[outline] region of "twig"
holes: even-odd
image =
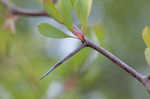
[[[100,46],[98,46],[92,42],[88,40],[86,41],[89,43],[87,43],[90,48],[94,49],[102,54],[108,58],[115,63],[119,65],[117,66],[119,66],[123,69],[125,70],[140,81],[140,83],[143,79],[143,76],[139,73],[134,70],[134,69],[130,67],[125,63],[117,57],[115,56],[111,53],[106,50]]]
[[[44,11],[35,11],[25,10],[21,8],[19,8],[14,5],[7,0],[1,0],[2,3],[9,8],[11,13],[17,15],[30,16],[35,16],[33,17],[38,16],[36,17],[43,16],[48,16],[48,14]]]
[[[44,78],[55,69],[67,60],[69,59],[77,53],[82,49],[88,45],[85,43],[82,44],[72,52],[64,58],[55,64],[55,65],[50,68],[48,72],[43,75],[45,76],[42,76],[40,80],[42,80]]]
[[[128,65],[117,57],[105,49],[100,46],[98,46],[92,42],[87,39],[86,40],[88,48],[89,47],[96,50],[97,51],[102,54],[115,63],[121,68],[130,74],[140,82],[146,87],[149,93],[150,93],[150,79],[147,77],[146,77],[139,73],[134,69],[130,66]]]

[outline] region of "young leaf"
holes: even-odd
[[[64,20],[64,24],[68,29],[72,31],[72,1],[70,0],[59,0],[59,4],[62,14]]]
[[[88,17],[90,13],[92,5],[92,0],[74,0],[76,1],[72,0],[74,1],[74,7],[77,15],[80,20],[80,21],[83,26],[84,32],[86,30],[88,22]]]
[[[41,23],[38,27],[39,32],[43,35],[48,37],[57,38],[64,38],[71,37],[63,32],[64,31],[59,30],[55,27],[50,24],[46,23]]]
[[[55,6],[51,0],[44,0],[43,4],[44,2],[44,7],[47,13],[59,22],[63,23],[61,22],[63,22],[63,18],[60,14],[58,10],[57,10]]]
[[[148,48],[150,48],[150,27],[146,26],[144,29],[143,34],[142,32],[143,38]]]
[[[148,64],[150,65],[150,48],[146,48],[145,52],[145,56]]]
[[[98,24],[98,25],[92,27],[94,28],[92,28],[94,33],[95,33],[97,40],[98,38],[99,44],[103,47],[105,47],[105,41],[104,43],[105,37],[106,36],[104,30],[104,29],[102,25]]]

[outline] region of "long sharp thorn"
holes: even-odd
[[[85,43],[82,44],[68,55],[66,57],[59,61],[53,66],[48,70],[48,72],[43,75],[40,80],[44,79],[45,77],[58,67],[67,60],[69,59],[77,53],[86,46],[88,45]]]

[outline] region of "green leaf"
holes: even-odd
[[[59,0],[59,4],[62,14],[64,20],[64,24],[68,29],[72,31],[72,1],[70,0]]]
[[[146,26],[144,29],[143,33],[142,33],[144,41],[149,49],[150,47],[150,27]]]
[[[90,13],[92,6],[92,1],[94,0],[75,0],[74,3],[74,7],[77,15],[80,20],[81,24],[83,25],[84,31],[86,30],[88,22],[88,17]]]
[[[63,18],[60,14],[59,11],[58,11],[52,1],[51,3],[51,0],[45,0],[44,3],[44,7],[46,11],[49,15],[50,16],[51,16],[59,22],[62,23],[63,22]]]
[[[104,47],[105,47],[105,41],[104,43],[105,39],[105,35],[106,37],[103,26],[101,24],[97,24],[99,25],[93,26],[93,28],[92,28],[98,40],[100,45]]]
[[[145,53],[145,57],[147,61],[147,62],[150,66],[150,48],[146,48]]]
[[[70,37],[70,36],[66,34],[60,30],[59,30],[55,27],[50,24],[46,23],[41,23],[38,27],[39,32],[43,35],[47,37],[58,38],[65,38]]]

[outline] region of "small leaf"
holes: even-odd
[[[148,64],[150,65],[150,48],[146,48],[145,52],[145,56]]]
[[[90,15],[92,7],[93,1],[94,0],[88,0],[88,17]]]
[[[144,29],[143,34],[142,32],[143,38],[148,48],[150,48],[150,27],[146,26]]]
[[[70,36],[66,34],[62,31],[58,29],[50,24],[46,23],[41,23],[38,27],[39,32],[43,35],[48,37],[57,38],[65,38],[70,37]]]
[[[44,7],[48,14],[51,16],[59,22],[63,23],[61,22],[63,22],[63,18],[60,14],[58,10],[57,10],[55,6],[51,0],[46,0],[42,3],[44,3]]]
[[[85,29],[82,31],[85,31],[87,27],[88,21],[88,17],[90,13],[92,6],[92,1],[94,0],[78,0],[74,1],[74,7],[77,15],[80,20],[81,24],[83,25],[83,29]]]
[[[64,20],[64,24],[68,29],[72,31],[72,1],[70,0],[59,0],[59,3],[62,14]]]
[[[101,24],[97,24],[99,25],[93,26],[93,29],[92,27],[94,34],[95,32],[96,37],[98,40],[100,45],[104,47],[105,47],[105,41],[104,43],[105,39],[105,35],[106,37],[103,26]]]

